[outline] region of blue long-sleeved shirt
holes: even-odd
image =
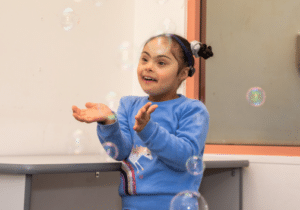
[[[122,162],[122,168],[120,178],[119,194],[121,197],[133,195],[158,195],[169,194],[173,195],[186,190],[198,192],[203,174],[195,176],[187,172],[186,163],[190,157],[195,156],[203,157],[204,148],[209,126],[209,114],[205,106],[201,101],[187,98],[181,94],[177,94],[181,97],[172,100],[160,102],[151,102],[151,106],[157,104],[158,106],[151,116],[150,120],[141,132],[136,132],[133,128],[135,124],[135,117],[140,109],[149,101],[147,96],[142,97],[136,96],[126,96],[121,98],[118,109],[116,122],[109,125],[103,125],[97,122],[97,134],[101,144],[108,142],[112,142],[117,146],[119,154],[116,160]]]

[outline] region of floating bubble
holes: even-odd
[[[202,120],[201,115],[202,114],[198,113],[194,115],[193,118],[193,122],[198,125],[202,125]]]
[[[197,176],[195,175],[199,175],[203,173],[205,169],[205,164],[202,159],[201,157],[197,156],[193,156],[191,157],[187,160],[186,165],[187,171],[191,174]]]
[[[114,100],[116,98],[117,94],[115,92],[111,91],[106,95],[106,99],[107,101]]]
[[[161,5],[166,3],[168,0],[156,0],[157,3],[161,4]]]
[[[75,24],[79,24],[79,18],[73,10],[74,9],[68,8],[66,8],[63,12],[61,19],[61,24],[65,31],[69,31],[77,25]]]
[[[179,193],[171,200],[170,209],[171,210],[198,210],[198,205],[199,207],[198,200],[199,196],[200,198],[200,193],[198,192],[186,191],[184,191]]]
[[[254,87],[249,89],[246,95],[246,98],[250,105],[253,106],[258,107],[264,104],[266,97],[265,91],[262,88],[258,87]]]
[[[199,210],[209,210],[208,205],[208,204],[203,196],[200,194],[200,197],[198,199]]]
[[[87,133],[84,131],[80,129],[76,129],[76,130],[71,132],[70,136],[69,149],[69,154],[79,154],[83,152],[84,150],[84,144],[89,141],[89,137]]]
[[[103,6],[106,2],[108,0],[92,0],[94,1],[94,5],[98,7],[99,7]]]
[[[151,53],[160,55],[163,54],[167,53],[171,48],[172,43],[172,39],[170,35],[168,34],[166,34],[166,37],[158,37],[154,39],[147,43],[147,45]]]
[[[118,68],[120,68],[124,71],[132,71],[133,69],[133,63],[132,59],[133,53],[133,48],[130,42],[126,41],[124,41],[118,46],[119,56],[121,59],[121,60],[117,62]]]
[[[171,19],[167,18],[163,21],[163,22],[160,27],[160,31],[163,31],[163,33],[175,33],[176,29],[176,25]]]
[[[123,42],[119,45],[119,49],[122,53],[123,50],[128,50],[131,46],[130,42],[129,41],[125,41]]]
[[[116,120],[117,119],[117,115],[115,114],[113,114],[107,117],[109,120]]]
[[[113,143],[111,142],[107,142],[103,144],[103,147],[106,152],[107,155],[114,159],[116,159],[117,158],[119,153],[118,150],[117,146]]]
[[[115,109],[117,105],[117,101],[118,103],[117,98],[117,94],[115,92],[111,91],[106,95],[106,98],[105,98],[108,104],[108,106],[111,110],[115,110]]]

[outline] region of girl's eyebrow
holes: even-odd
[[[165,57],[171,60],[172,60],[172,59],[165,55],[159,55],[155,57]],[[151,57],[149,53],[145,51],[141,52],[144,53]]]

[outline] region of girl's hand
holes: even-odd
[[[153,113],[158,106],[159,105],[152,105],[150,108],[151,102],[148,102],[146,105],[141,108],[135,117],[136,120],[133,129],[138,132],[142,131],[147,124],[150,119],[150,114]]]
[[[74,118],[81,122],[91,123],[94,122],[105,122],[108,118],[110,116],[114,115],[111,111],[109,107],[104,104],[98,103],[94,103],[88,102],[84,105],[88,108],[86,109],[80,109],[76,106],[73,105],[72,107],[73,113]]]

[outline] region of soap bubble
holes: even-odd
[[[79,18],[73,10],[74,9],[68,8],[66,8],[63,12],[61,19],[61,24],[65,31],[69,31],[76,26],[79,22]]]
[[[106,2],[108,0],[92,0],[94,1],[94,5],[98,7],[99,7],[103,6]]]
[[[117,106],[117,102],[118,102],[117,98],[117,94],[115,92],[111,91],[106,95],[106,97],[105,98],[108,104],[108,106],[111,110],[115,110],[115,109]]]
[[[123,41],[118,47],[119,56],[121,59],[118,63],[117,61],[118,68],[120,68],[124,71],[132,71],[133,69],[133,63],[132,59],[133,53],[133,48],[130,42],[128,41]]]
[[[258,87],[252,87],[254,88],[250,88],[247,93],[246,96],[247,101],[248,101],[251,106],[258,107],[264,104],[266,97],[265,91],[262,88]]]
[[[77,130],[71,131],[70,135],[69,144],[69,154],[79,154],[83,153],[84,149],[84,145],[89,141],[89,136],[84,130],[80,129],[75,129]]]
[[[208,205],[206,201],[202,195],[198,192],[194,192],[190,191],[187,191],[189,190],[178,193],[171,201],[170,210],[209,210]]]
[[[112,158],[115,159],[117,158],[119,153],[118,150],[117,146],[113,143],[111,142],[107,142],[103,144],[103,147],[106,152],[107,155]]]
[[[169,0],[156,0],[156,2],[162,5],[163,4],[167,2]]]
[[[195,113],[197,114],[194,114],[193,118],[193,122],[198,125],[201,126],[202,124],[202,118],[200,113]]]
[[[151,45],[149,41],[147,45],[148,46],[150,51],[155,54],[164,54],[170,49],[171,49],[172,42],[172,38],[171,38],[170,34],[166,34],[166,37],[158,37],[154,40],[151,40]]]
[[[162,24],[160,26],[160,31],[163,31],[165,33],[175,33],[176,29],[176,25],[171,19],[167,18],[162,22]]]
[[[209,210],[208,205],[208,204],[203,196],[200,194],[200,197],[198,199],[199,210]]]
[[[200,197],[200,193],[198,192],[185,191],[178,193],[171,201],[170,210],[198,210],[198,197]]]
[[[199,175],[203,173],[205,169],[205,164],[202,159],[202,157],[197,156],[193,156],[191,157],[187,160],[186,165],[187,171],[191,174],[197,176],[195,175]]]

